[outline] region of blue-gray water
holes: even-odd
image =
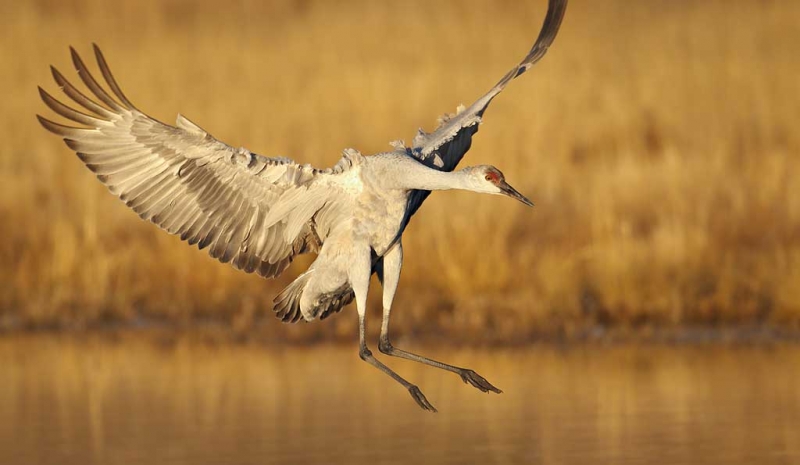
[[[501,395],[486,395],[462,383],[456,375],[392,358],[386,362],[418,385],[439,410],[438,415],[421,411],[402,388],[358,358],[355,347],[280,348],[245,345],[211,345],[200,342],[158,343],[152,339],[38,335],[0,338],[0,464],[187,464],[355,463],[624,464],[800,464],[800,346],[613,346],[587,345],[565,348],[544,345],[514,349],[453,350],[442,347],[419,348],[426,354],[475,369],[506,392]]]

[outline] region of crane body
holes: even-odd
[[[398,140],[391,151],[363,157],[356,149],[347,149],[332,168],[319,169],[282,157],[266,157],[223,143],[180,114],[175,127],[162,123],[138,110],[120,89],[98,47],[94,46],[95,56],[109,93],[96,80],[75,50],[71,48],[73,63],[91,98],[76,88],[54,67],[51,73],[61,89],[80,109],[71,108],[39,88],[41,98],[54,112],[82,126],[69,126],[38,116],[40,123],[48,130],[60,136],[107,188],[142,218],[202,249],[208,249],[210,255],[243,271],[270,278],[280,275],[298,254],[317,253],[315,261],[273,300],[275,315],[285,323],[327,318],[355,299],[358,316],[360,357],[403,385],[422,409],[436,411],[418,388],[375,358],[366,343],[366,302],[371,274],[377,273],[383,288],[383,316],[378,346],[381,353],[413,360],[458,374],[462,380],[484,392],[502,392],[472,370],[450,365],[393,347],[389,335],[389,320],[403,262],[402,235],[411,217],[432,191],[456,189],[511,197],[527,205],[534,205],[506,182],[503,173],[489,164],[454,170],[470,146],[488,103],[513,80],[542,58],[557,33],[568,1],[551,0],[539,37],[526,57],[475,103],[441,119],[438,129],[429,134],[420,130],[410,147]]]

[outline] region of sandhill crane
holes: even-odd
[[[270,158],[227,145],[179,114],[175,127],[161,123],[138,110],[121,91],[97,45],[93,46],[97,64],[111,93],[104,90],[72,47],[70,51],[79,77],[99,103],[86,96],[51,67],[56,83],[83,111],[66,106],[39,87],[41,98],[54,112],[84,127],[65,126],[36,115],[43,126],[61,137],[106,187],[139,215],[200,249],[207,248],[211,256],[240,270],[270,278],[280,275],[298,254],[311,252],[319,254],[313,264],[274,299],[274,311],[283,322],[327,318],[355,299],[359,326],[359,356],[403,385],[423,409],[436,411],[417,387],[374,358],[365,341],[366,299],[371,275],[377,272],[383,287],[383,317],[378,348],[384,354],[413,360],[459,374],[463,381],[484,392],[502,392],[473,370],[452,366],[393,347],[388,335],[390,311],[403,259],[401,236],[411,217],[433,190],[457,189],[509,196],[531,206],[531,202],[508,184],[500,170],[491,166],[475,166],[453,171],[469,148],[487,105],[513,80],[542,58],[554,40],[565,11],[567,0],[550,0],[540,35],[527,56],[482,97],[456,114],[445,116],[432,134],[419,131],[410,147],[398,140],[393,151],[367,156],[349,148],[332,168],[321,170],[283,158]]]

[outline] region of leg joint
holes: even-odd
[[[378,346],[381,353],[389,355],[393,353],[394,349],[388,337],[388,336],[383,335],[379,338],[379,342]]]
[[[359,356],[362,360],[366,361],[371,358],[372,358],[372,353],[366,346],[359,348]]]

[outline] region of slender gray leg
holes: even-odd
[[[384,364],[376,359],[366,345],[366,340],[365,336],[366,330],[365,316],[366,310],[366,298],[369,286],[370,272],[370,258],[367,254],[365,265],[364,267],[354,265],[353,268],[363,268],[364,272],[359,271],[355,273],[351,273],[350,279],[355,293],[359,325],[359,354],[360,358],[388,375],[408,390],[412,397],[422,409],[437,412],[417,386],[410,383]]]
[[[383,317],[379,345],[380,352],[392,356],[408,359],[458,374],[465,382],[484,392],[502,393],[502,391],[494,386],[473,370],[447,364],[393,347],[388,335],[391,306],[398,284],[402,262],[402,245],[398,244],[383,257]]]

